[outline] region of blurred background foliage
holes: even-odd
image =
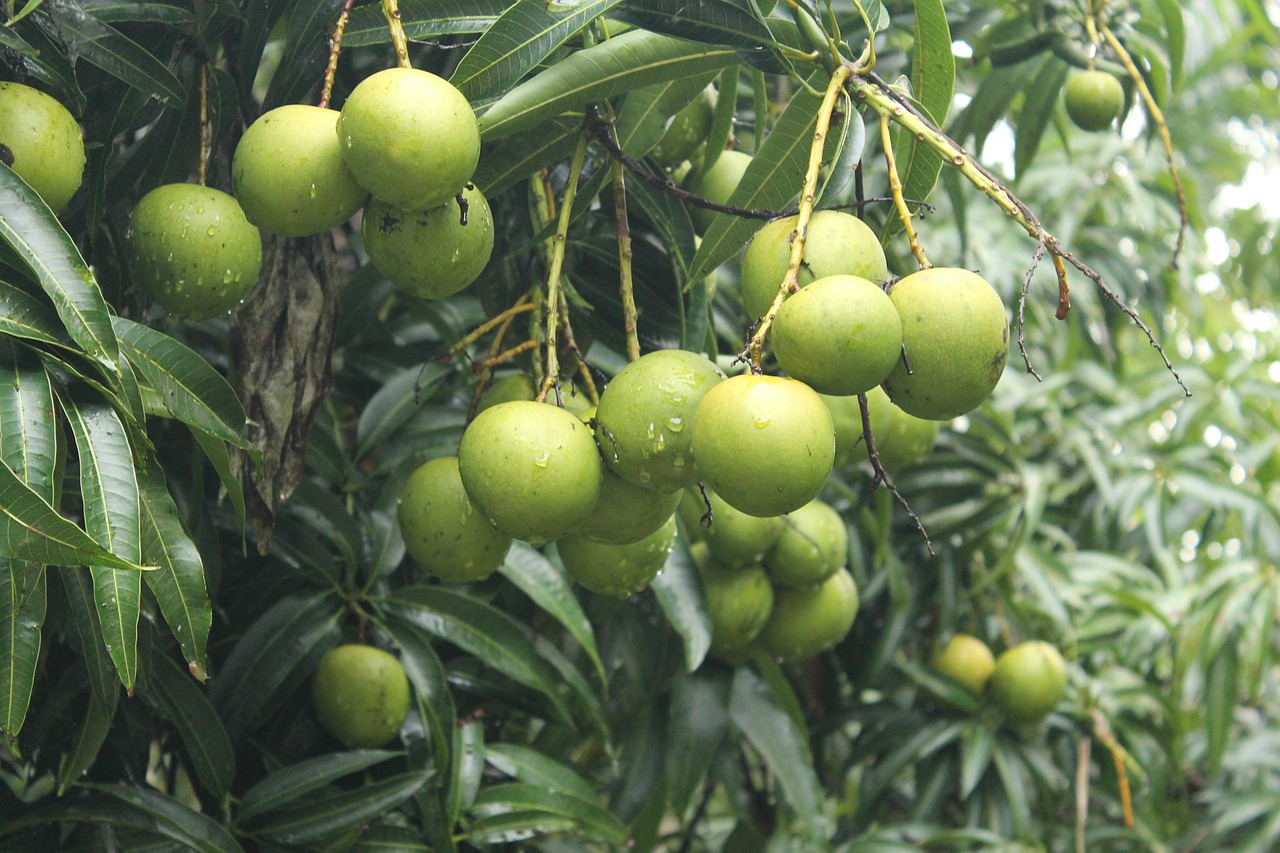
[[[238,134],[267,107],[316,99],[340,2],[32,0],[0,30],[3,74],[53,92],[81,118],[90,148],[86,182],[58,223],[5,184],[0,216],[15,229],[37,228],[47,255],[77,247],[123,338],[130,320],[184,346],[168,366],[201,377],[194,401],[218,400],[212,422],[148,404],[129,410],[127,381],[101,377],[63,333],[51,344],[4,326],[7,365],[39,353],[60,401],[96,395],[128,426],[148,506],[173,506],[167,541],[191,544],[180,599],[206,609],[208,642],[186,642],[161,588],[141,594],[136,677],[124,694],[80,567],[39,569],[6,546],[9,593],[31,571],[40,600],[12,593],[5,623],[37,635],[36,646],[5,645],[4,684],[30,690],[29,706],[10,702],[0,767],[0,837],[8,850],[469,849],[518,843],[542,851],[631,850],[1276,850],[1280,844],[1280,689],[1275,622],[1280,603],[1280,356],[1274,293],[1280,189],[1280,7],[1269,0],[1114,0],[1104,5],[1164,112],[1188,200],[1190,228],[1177,268],[1170,267],[1179,213],[1160,137],[1134,92],[1118,132],[1085,135],[1068,124],[1058,96],[1069,69],[1088,60],[1082,1],[947,2],[942,46],[916,25],[942,4],[834,0],[816,9],[855,48],[875,29],[879,75],[893,83],[944,53],[957,65],[948,132],[1010,185],[1047,227],[1144,315],[1191,394],[1185,395],[1139,328],[1074,274],[1070,316],[1056,321],[1057,285],[1047,261],[1030,276],[1023,334],[1034,379],[1017,353],[989,403],[944,427],[932,456],[893,477],[933,544],[856,459],[836,470],[824,496],[846,517],[862,610],[844,643],[801,665],[706,660],[707,615],[684,537],[653,589],[622,602],[573,589],[553,553],[519,545],[492,579],[458,587],[426,581],[406,557],[394,519],[398,487],[420,461],[455,452],[488,343],[450,348],[545,275],[528,180],[544,168],[561,190],[580,124],[548,117],[525,135],[487,143],[480,170],[500,234],[492,264],[472,290],[437,304],[404,298],[365,261],[357,228],[307,243],[334,258],[340,276],[327,392],[309,416],[304,473],[266,531],[249,523],[233,446],[218,424],[244,425],[207,367],[236,380],[247,369],[230,347],[255,299],[230,317],[188,324],[167,316],[133,285],[122,245],[130,206],[152,186],[194,176],[203,102],[213,132],[209,184],[224,187]],[[776,43],[795,41],[786,0],[576,2],[408,0],[400,4],[415,64],[449,77],[511,8],[582,20],[535,41],[539,55],[496,88],[469,93],[478,109],[608,33],[629,26],[740,51],[690,84],[684,102],[713,79],[731,106],[714,132],[756,154],[805,90],[786,52],[750,46],[762,26]],[[723,259],[710,288],[688,207],[649,186],[629,180],[641,342],[733,357],[749,322],[736,296],[736,258]],[[326,649],[357,637],[396,649],[414,685],[415,705],[398,741],[384,751],[344,751],[314,721],[305,684]],[[925,665],[930,647],[956,630],[974,634],[998,650],[1033,637],[1055,643],[1069,660],[1069,695],[1043,725],[1019,729]],[[574,331],[599,381],[624,364],[612,203],[596,201],[609,156],[593,144],[565,259]],[[978,269],[1015,308],[1037,247],[990,202],[946,169],[917,228],[934,263]],[[852,121],[823,206],[888,194],[878,132]],[[394,64],[379,4],[355,5],[335,84],[335,106],[369,72]],[[0,261],[7,312],[42,298],[38,276],[9,247]],[[61,426],[58,512],[76,523],[90,505]],[[907,274],[913,262],[902,234],[886,237],[892,271]],[[866,220],[891,234],[891,207],[869,203]],[[508,344],[538,333],[518,317]],[[630,91],[605,95],[624,116]]]

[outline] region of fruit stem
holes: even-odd
[[[625,174],[622,162],[616,158],[611,158],[611,167],[614,196],[614,203],[620,271],[619,287],[623,310],[623,320],[627,354],[628,359],[634,361],[640,357],[637,327],[637,310],[634,295],[632,268],[633,249],[631,241],[626,199]],[[607,136],[614,147],[619,148],[611,105],[606,101],[600,105],[605,125],[600,131]]]
[[[1163,114],[1139,70],[1128,52],[1109,27],[1102,25],[1101,30],[1102,35],[1122,63],[1140,95],[1151,119],[1156,126],[1164,146],[1170,173],[1173,182],[1180,218],[1176,242],[1169,268],[1176,270],[1184,243],[1185,233],[1188,226],[1188,212],[1184,188],[1178,171],[1173,143]]]
[[[880,485],[884,485],[896,502],[900,505],[917,528],[931,557],[935,555],[931,540],[921,520],[892,481],[882,463],[872,432],[869,404],[865,393],[857,395],[862,426],[862,439],[866,446],[868,457],[873,469],[873,476],[871,487],[873,491]]]
[[[878,75],[865,69],[854,69],[847,82],[852,97],[898,124],[936,152],[980,191],[998,205],[1008,217],[1023,227],[1031,237],[1045,244],[1051,255],[1067,262],[1084,275],[1142,331],[1186,396],[1192,394],[1152,331],[1141,317],[1100,275],[1066,249],[1059,240],[1045,229],[1031,209],[985,167],[964,150],[962,146],[935,125]],[[1062,289],[1060,284],[1060,311]]]
[[[886,115],[880,114],[880,128],[883,150],[888,172],[888,177],[891,194],[900,221],[908,237],[911,252],[916,259],[920,269],[927,269],[932,266],[928,260],[921,245],[916,231],[912,223],[913,216],[907,207],[892,145],[889,120]]]
[[[557,328],[559,324],[560,278],[564,259],[568,228],[572,215],[579,177],[586,155],[590,134],[585,130],[579,136],[561,201],[556,233],[552,239],[545,297],[545,333],[546,339],[545,374],[536,401],[545,403],[548,393],[558,382],[559,366],[557,343]]]
[[[322,89],[318,106],[326,110],[329,106],[345,29],[348,22],[351,10],[354,4],[354,0],[345,0],[330,40],[330,52],[323,80]]]
[[[391,39],[396,54],[398,67],[407,68],[412,67],[408,52],[408,41],[402,25],[402,17],[398,4],[398,0],[382,0],[382,7],[388,23]]]
[[[206,62],[200,62],[200,148],[198,162],[198,182],[201,186],[205,186],[207,182],[207,167],[210,154],[211,142],[211,128],[208,118],[208,67]]]
[[[813,212],[817,184],[832,114],[852,70],[850,66],[841,64],[832,75],[819,110],[810,150],[807,170],[804,178],[787,272],[773,301],[760,321],[748,344],[745,355],[749,358],[752,371],[758,374],[765,342],[777,312],[789,294],[798,290],[798,271],[802,261],[808,225]]]

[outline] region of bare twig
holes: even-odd
[[[935,555],[931,540],[921,520],[913,510],[906,499],[893,483],[882,463],[872,432],[870,417],[869,405],[865,394],[859,394],[858,399],[862,423],[862,440],[866,446],[869,460],[873,468],[872,490],[883,484],[912,521],[923,538],[930,555]]]
[[[883,152],[886,162],[891,195],[901,223],[908,237],[910,249],[920,268],[925,269],[931,267],[918,238],[917,233],[912,223],[913,216],[907,207],[892,145],[888,115],[880,114],[880,128]]]
[[[408,41],[403,28],[401,13],[398,4],[398,0],[382,0],[382,8],[388,24],[391,39],[397,59],[397,65],[401,68],[412,68],[408,52]]]
[[[560,278],[564,259],[568,227],[571,217],[579,179],[588,146],[589,136],[585,132],[580,135],[561,200],[557,230],[551,241],[549,266],[546,286],[545,351],[544,374],[536,400],[544,403],[550,390],[558,384],[559,364],[557,339],[560,292]]]
[[[1037,381],[1042,381],[1042,377],[1033,369],[1025,344],[1025,308],[1031,282],[1040,262],[1043,258],[1046,250],[1045,244],[1040,242],[1033,256],[1032,262],[1026,274],[1019,294],[1017,316],[1018,333],[1017,338],[1019,350],[1023,358],[1028,373],[1035,377]]]
[[[324,75],[322,89],[318,106],[326,110],[330,104],[344,33],[355,0],[345,0],[344,4],[330,40],[330,52]]]

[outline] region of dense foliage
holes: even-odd
[[[404,0],[398,5],[412,64],[450,79],[476,108],[483,145],[474,182],[487,195],[496,238],[492,259],[474,286],[435,301],[399,291],[369,263],[357,219],[316,237],[266,236],[259,283],[231,314],[194,322],[172,316],[139,284],[126,237],[131,210],[151,188],[198,178],[229,192],[238,138],[268,108],[320,99],[342,0],[8,1],[0,34],[0,76],[52,93],[80,119],[88,149],[83,185],[58,215],[8,166],[0,166],[0,366],[0,846],[7,850],[473,849],[518,842],[538,850],[1210,850],[1265,851],[1280,848],[1280,576],[1280,337],[1273,302],[1280,139],[1280,9],[1258,0],[1027,0],[1016,2],[781,0]],[[549,354],[560,360],[552,399],[591,399],[636,348],[702,351],[731,373],[753,330],[738,290],[739,250],[761,220],[710,211],[672,191],[655,150],[672,115],[716,87],[701,172],[729,148],[754,155],[729,205],[784,213],[799,197],[826,83],[838,62],[855,66],[825,147],[818,206],[857,211],[880,236],[894,275],[919,268],[893,198],[885,145],[891,148],[921,249],[935,265],[980,270],[1011,310],[1015,340],[1001,384],[981,408],[947,423],[925,462],[889,472],[899,503],[859,448],[837,465],[822,494],[845,520],[860,612],[841,644],[801,663],[709,657],[710,621],[686,523],[653,586],[622,601],[574,585],[554,549],[517,542],[492,578],[453,585],[427,577],[405,553],[396,496],[422,461],[453,454],[482,389],[514,368],[543,379]],[[328,650],[357,640],[395,652],[413,688],[407,721],[385,749],[347,749],[320,726],[309,682]],[[929,667],[932,649],[960,631],[1001,650],[1032,639],[1055,645],[1067,661],[1067,696],[1044,721],[1015,725],[991,703]],[[381,2],[349,6],[332,88],[335,108],[368,75],[398,63]],[[1060,93],[1075,69],[1097,66],[1125,82],[1125,111],[1113,129],[1088,134],[1069,122]],[[1067,263],[1071,310],[1060,323],[1055,245],[1096,273],[1093,281]],[[945,164],[912,120],[935,124],[971,153]],[[624,265],[615,207],[622,173],[631,253]],[[1026,206],[1015,218],[993,201],[1007,186]],[[1061,243],[1028,238],[1027,214]],[[548,305],[549,269],[565,298]]]

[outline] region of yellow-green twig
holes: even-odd
[[[398,0],[382,0],[382,7],[387,20],[391,38],[397,59],[397,65],[402,68],[408,68],[412,67],[408,52],[408,40],[403,28],[401,13],[398,4]]]
[[[803,257],[808,225],[813,212],[817,184],[832,113],[852,69],[846,65],[840,65],[832,75],[818,114],[807,168],[803,183],[787,272],[776,296],[759,323],[747,346],[746,353],[753,371],[759,372],[764,345],[777,312],[788,295],[798,289],[798,273]]]
[[[584,131],[580,136],[572,159],[569,173],[560,206],[560,212],[556,233],[552,239],[545,297],[546,301],[545,320],[545,373],[536,400],[543,402],[558,380],[559,364],[557,345],[557,328],[559,324],[560,279],[564,258],[568,227],[576,194],[579,177],[588,147],[589,135]]]
[[[330,52],[323,80],[321,95],[318,106],[325,108],[329,107],[345,30],[355,0],[345,0],[333,33],[330,40]]]
[[[919,241],[917,233],[912,223],[913,217],[906,204],[893,150],[888,115],[880,114],[880,126],[882,145],[887,166],[891,195],[901,223],[908,237],[910,249],[921,269],[926,269],[931,266]]]

